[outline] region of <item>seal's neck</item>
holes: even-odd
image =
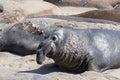
[[[88,54],[80,55],[76,55],[72,53],[69,54],[69,55],[66,53],[62,54],[64,55],[60,54],[58,56],[54,57],[53,58],[53,59],[57,65],[69,71],[76,72],[85,72],[83,71],[87,70],[88,66],[88,61],[89,63],[87,56],[88,58]]]

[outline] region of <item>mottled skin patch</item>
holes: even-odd
[[[23,24],[21,23],[13,25],[19,29],[23,30]]]
[[[28,22],[16,24],[14,26],[18,28],[19,29],[23,30],[25,25],[26,26],[28,27],[28,31],[31,33],[42,34],[43,32],[42,28],[41,30],[40,27],[36,27],[36,25],[29,21]]]
[[[36,20],[32,19],[34,20],[30,19],[29,19],[27,20],[21,21],[16,23],[4,26],[2,27],[1,25],[1,30],[3,31],[0,31],[0,51],[6,51],[14,53],[20,55],[24,55],[22,56],[26,55],[35,54],[37,48],[39,44],[43,39],[44,34],[48,33],[52,28],[53,27],[48,26],[46,23],[46,21],[42,20],[34,19]],[[49,29],[50,27],[51,29]]]
[[[104,71],[108,69],[115,68],[119,68],[120,66],[120,44],[119,46],[120,40],[120,31],[109,30],[103,29],[76,29],[64,28],[60,28],[53,31],[51,31],[50,35],[46,37],[44,41],[40,43],[40,44],[37,51],[37,56],[36,60],[38,64],[40,64],[44,61],[45,57],[46,56],[53,59],[57,65],[69,71],[75,72],[79,72],[80,73],[88,70],[99,71]]]

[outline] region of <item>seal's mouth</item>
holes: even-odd
[[[41,48],[36,51],[36,61],[38,64],[42,64],[43,62],[44,60],[45,62],[45,56],[48,55],[53,55],[53,53],[54,53],[56,49],[54,44],[52,43],[50,43],[50,44],[42,46]]]

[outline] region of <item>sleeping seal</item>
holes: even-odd
[[[120,17],[117,16],[120,16],[120,11],[118,10],[94,10],[90,11],[84,13],[71,15],[77,17],[89,18],[100,19],[109,20],[113,21],[120,22]]]
[[[0,51],[5,51],[15,53],[15,54],[24,56],[26,55],[35,54],[37,48],[44,37],[43,37],[45,33],[50,31],[53,28],[51,27],[47,24],[47,22],[42,19],[26,19],[28,20],[24,20],[16,23],[10,24],[7,25],[7,24],[4,26],[0,26]]]
[[[68,5],[72,6],[70,5],[74,6],[87,7],[94,7],[100,9],[114,9],[114,6],[118,5],[116,4],[120,2],[120,0],[43,0],[46,1],[59,5]]]
[[[3,6],[4,9],[5,10],[1,13],[0,14],[0,22],[5,23],[12,23],[23,20],[27,18],[29,18],[37,16],[52,15],[62,15],[62,13],[60,9],[55,5],[44,1],[36,0],[18,0],[20,1],[16,0],[0,0],[0,3],[2,6],[0,6],[0,10]]]
[[[64,28],[60,28],[51,32],[50,35],[46,35],[45,40],[42,42],[40,44],[36,52],[37,53],[37,57],[36,60],[38,64],[40,64],[45,60],[45,56],[46,56],[53,59],[57,65],[69,71],[75,72],[79,72],[80,73],[88,70],[99,71],[104,71],[108,69],[120,67],[120,31],[109,30],[103,29],[72,29]]]
[[[80,6],[87,7],[95,7],[99,9],[114,9],[114,6],[118,5],[116,4],[120,2],[120,0],[80,0]]]

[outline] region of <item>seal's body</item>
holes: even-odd
[[[1,13],[0,14],[0,22],[7,23],[12,23],[23,20],[23,19],[37,16],[52,15],[62,15],[62,13],[60,9],[55,5],[44,1],[36,0],[19,0],[21,1],[15,0],[0,0],[0,4],[1,4],[0,8],[3,7],[4,9],[5,10]]]
[[[88,7],[94,7],[100,9],[114,9],[114,6],[118,5],[116,4],[120,2],[120,0],[43,0],[46,1],[57,4],[58,6],[58,4],[61,5],[70,5],[75,6]]]
[[[120,11],[118,10],[91,10],[93,11],[89,11],[84,13],[72,15],[73,16],[87,18],[93,18],[100,19],[109,20],[113,21],[120,22],[120,16],[119,18],[120,14]]]
[[[2,27],[1,25],[0,30],[0,51],[6,51],[14,53],[20,55],[26,55],[35,54],[37,48],[39,44],[42,40],[45,33],[48,32],[49,32],[50,29],[48,29],[52,27],[49,27],[45,21],[41,20],[40,21],[36,19],[34,20],[35,19],[31,20],[33,19],[29,19],[27,20],[21,21],[16,23],[10,24],[7,25]]]
[[[61,28],[51,32],[49,36],[39,45],[37,52],[37,63],[41,64],[44,61],[45,57],[46,56],[53,59],[57,65],[68,70],[76,72],[82,72],[87,70],[102,71],[113,68],[117,68],[120,67],[120,31],[107,30],[99,29],[75,29]]]
[[[50,31],[57,27],[67,27],[71,27],[68,23],[67,22],[67,26],[65,26],[63,23],[63,26],[60,25],[60,26],[56,24],[56,23],[61,21],[61,19],[66,21],[70,20],[69,21],[73,20],[76,21],[84,21],[88,20],[88,22],[95,22],[96,24],[97,20],[87,19],[83,19],[74,17],[66,16],[50,16],[52,17],[48,16],[49,17],[44,16],[42,17],[32,18],[17,22],[18,23],[8,24],[0,24],[0,51],[9,51],[13,53],[15,53],[19,55],[29,55],[35,53],[37,48],[39,44],[43,39],[45,34],[49,34],[49,30]],[[117,25],[120,23],[112,22],[113,21],[98,20],[98,22],[102,23],[115,24],[110,28],[105,27],[105,28],[110,29],[120,29],[118,28],[114,28],[114,26],[116,27],[120,27]],[[102,28],[100,27],[104,28],[103,26],[99,27],[94,26],[97,28]],[[72,28],[76,27],[76,25],[75,25],[73,26],[72,27]],[[86,28],[91,28],[90,25]],[[78,26],[78,27],[82,27],[80,26],[82,25]],[[79,24],[78,22],[77,24]]]
[[[119,4],[120,0],[80,0],[80,6],[91,7],[95,7],[99,9],[114,9],[114,7],[118,2]]]

